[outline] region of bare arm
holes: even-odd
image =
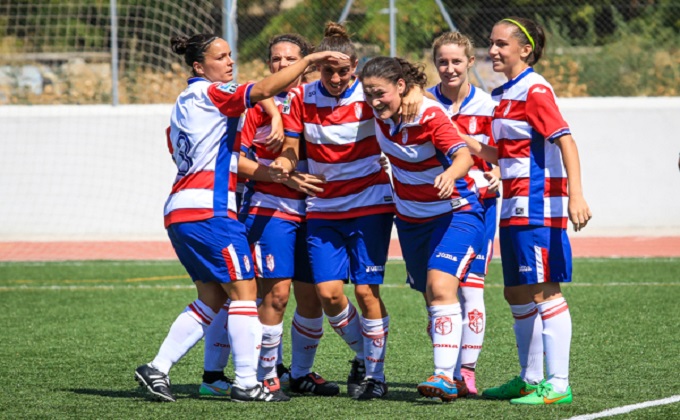
[[[449,198],[453,192],[456,180],[466,175],[474,163],[467,147],[460,147],[452,156],[452,164],[442,173],[435,178],[434,187],[439,189],[439,198]]]
[[[264,110],[271,118],[271,132],[267,137],[265,147],[270,151],[275,153],[280,150],[284,139],[284,131],[282,119],[278,107],[272,98],[261,101],[260,104]]]
[[[285,182],[293,172],[297,166],[299,151],[299,138],[286,136],[284,142],[281,153],[272,163],[269,168],[272,179],[276,182]]]
[[[567,134],[555,140],[555,143],[560,149],[567,174],[568,190],[569,197],[568,208],[569,218],[577,232],[584,228],[592,217],[592,213],[583,195],[581,180],[581,172],[579,155],[577,146],[572,136]]]
[[[250,92],[250,98],[251,102],[257,102],[272,97],[283,90],[304,73],[308,66],[324,60],[328,60],[334,62],[345,59],[350,59],[347,55],[337,52],[325,51],[307,55],[292,65],[285,68],[269,76],[253,85]]]

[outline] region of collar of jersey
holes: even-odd
[[[202,77],[194,76],[196,77],[190,77],[187,81],[188,85],[190,85],[194,83],[202,81],[209,82],[208,80]]]
[[[502,85],[503,90],[507,90],[516,84],[525,77],[530,74],[534,72],[534,70],[532,67],[528,67],[528,68],[522,71],[518,76]]]
[[[453,105],[453,101],[444,95],[441,91],[441,83],[437,85],[436,84],[435,95],[439,102],[447,106]],[[459,112],[471,101],[475,94],[476,87],[469,83],[470,89],[459,109]]]
[[[359,84],[359,80],[356,76],[354,81],[342,94],[337,97],[337,99],[344,99],[350,97],[353,93]],[[318,84],[319,88],[319,92],[323,95],[327,97],[335,97],[328,92],[323,85],[323,84],[319,79]]]

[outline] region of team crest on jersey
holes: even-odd
[[[286,115],[290,114],[291,105],[292,99],[295,95],[293,93],[289,93],[286,97],[283,103],[282,108],[282,114],[286,114]]]
[[[469,121],[469,123],[468,132],[471,134],[475,133],[477,128],[477,120],[475,116],[472,116]]]
[[[236,91],[239,85],[235,83],[231,82],[227,83],[223,83],[218,85],[217,88],[219,90],[229,94],[234,94]]]
[[[269,271],[272,272],[274,271],[275,267],[275,260],[273,255],[272,254],[268,254],[265,259],[266,261],[266,265]]]
[[[409,129],[405,128],[402,131],[402,144],[406,144],[408,141],[408,130]]]
[[[503,114],[504,117],[507,116],[510,111],[511,106],[512,102],[510,101],[508,101],[508,103]]]
[[[470,330],[477,334],[479,334],[484,331],[484,314],[476,309],[472,310],[474,311],[468,312],[469,326]]]
[[[360,120],[362,116],[363,112],[363,108],[361,104],[362,103],[356,102],[354,106],[354,110],[357,120]]]
[[[251,267],[250,262],[250,260],[247,255],[244,255],[243,258],[243,264],[246,271],[250,271]]]
[[[436,319],[434,328],[435,332],[441,335],[449,335],[452,331],[452,322],[450,317],[440,317]]]
[[[515,208],[515,215],[518,216],[523,216],[525,213],[525,209],[522,207],[519,207]]]

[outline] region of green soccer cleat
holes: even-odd
[[[553,390],[553,385],[544,381],[538,385],[538,389],[534,392],[528,395],[510,400],[510,404],[537,405],[562,404],[568,404],[572,403],[572,394],[571,387],[567,387],[566,393],[558,393]]]
[[[508,400],[523,397],[532,394],[538,389],[539,385],[533,385],[526,382],[519,376],[516,377],[502,385],[484,390],[481,398],[503,400]]]

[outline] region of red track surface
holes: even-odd
[[[77,260],[171,260],[176,258],[170,243],[166,241],[150,242],[120,242],[0,242],[0,261],[54,261]],[[570,237],[574,257],[680,257],[680,236],[652,237],[628,236],[630,237]],[[402,254],[397,240],[392,240],[390,251],[390,258],[400,258]],[[499,255],[498,248],[496,243],[495,256]]]

